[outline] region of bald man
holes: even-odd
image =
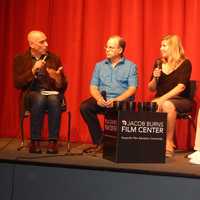
[[[31,113],[31,121],[30,125],[31,135],[31,141],[29,149],[29,153],[40,153],[42,152],[40,144],[41,136],[41,132],[43,124],[45,111],[47,111],[48,115],[48,128],[49,132],[48,139],[47,153],[51,153],[53,154],[58,152],[58,147],[57,142],[59,131],[60,124],[61,106],[62,99],[67,86],[67,81],[62,69],[63,68],[60,60],[57,56],[52,53],[48,51],[48,44],[46,35],[42,31],[35,30],[28,33],[27,37],[29,48],[25,53],[17,55],[14,60],[13,70],[14,80],[15,87],[22,90],[26,105]]]
[[[123,54],[125,49],[126,44],[124,39],[117,35],[115,36],[111,36],[108,40],[105,47],[106,59],[96,64],[91,81],[90,88],[90,92],[92,97],[88,99],[81,103],[80,111],[83,118],[87,125],[93,141],[93,145],[83,151],[86,153],[96,153],[101,152],[102,148],[102,142],[103,142],[101,126],[97,117],[97,114],[104,114],[106,108],[113,108],[113,101],[125,101],[133,99],[136,92],[137,84],[137,65],[125,58]]]

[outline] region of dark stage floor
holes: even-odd
[[[55,155],[50,155],[45,153],[45,147],[46,145],[44,141],[41,147],[44,147],[42,154],[32,154],[28,153],[28,148],[26,147],[20,151],[17,151],[19,144],[17,139],[13,138],[0,138],[0,162],[5,162],[18,163],[49,166],[56,166],[70,168],[83,168],[95,170],[115,171],[144,174],[155,174],[167,176],[189,177],[196,178],[200,178],[200,165],[193,165],[188,162],[189,160],[185,157],[187,153],[183,152],[176,152],[174,158],[166,159],[166,163],[128,163],[115,163],[111,161],[102,158],[102,154],[94,155],[73,155],[75,154],[79,154],[85,146],[84,144],[72,144],[71,153],[73,154],[66,154],[66,143],[60,143],[59,154]]]

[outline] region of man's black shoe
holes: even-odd
[[[50,154],[57,154],[58,152],[58,148],[57,141],[49,141],[47,148],[47,153]]]
[[[40,145],[40,141],[36,141],[32,140],[29,147],[29,152],[32,153],[38,153],[38,154],[42,153]]]

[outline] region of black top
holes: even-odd
[[[180,83],[184,84],[186,87],[186,89],[181,93],[177,96],[188,98],[189,96],[188,90],[190,77],[191,76],[192,66],[190,60],[187,59],[182,62],[182,63],[178,68],[169,74],[168,75],[162,72],[161,71],[161,75],[159,78],[157,84],[157,90],[156,97],[159,97],[165,94],[171,90],[175,87]]]

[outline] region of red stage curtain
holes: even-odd
[[[69,81],[69,87],[66,93],[70,111],[72,112],[72,137],[74,141],[78,141],[87,142],[91,141],[87,129],[80,116],[79,111],[80,102],[89,96],[89,84],[94,64],[98,61],[104,58],[104,46],[107,39],[110,35],[118,34],[124,37],[127,42],[127,48],[125,54],[129,59],[134,61],[138,66],[139,80],[139,86],[137,94],[137,101],[148,101],[153,96],[147,90],[147,84],[149,80],[154,60],[159,56],[160,40],[163,35],[175,33],[179,35],[182,39],[186,54],[191,59],[193,66],[192,79],[200,80],[198,63],[200,26],[200,0],[110,0],[0,0],[0,67],[1,71],[0,76],[1,89],[0,108],[1,113],[0,118],[0,137],[16,136],[19,132],[18,113],[18,100],[19,92],[14,88],[12,78],[12,64],[15,54],[26,50],[27,46],[26,36],[29,31],[33,29],[39,29],[44,31],[48,35],[49,46],[50,50],[60,55],[63,63],[64,69]],[[61,135],[63,138],[67,128],[66,124],[63,120],[61,130]],[[182,132],[178,137],[182,138]],[[184,146],[183,141],[180,147]]]

